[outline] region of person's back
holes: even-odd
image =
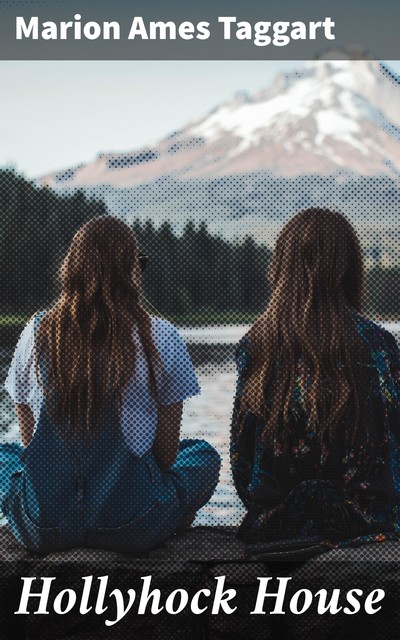
[[[358,313],[361,295],[362,261],[356,237],[348,222],[340,215],[328,211],[308,210],[290,220],[279,238],[271,269],[272,297],[267,310],[237,347],[237,361],[239,377],[232,424],[231,455],[233,475],[238,492],[248,510],[238,534],[249,542],[284,539],[313,535],[338,543],[357,538],[358,542],[395,536],[400,521],[400,362],[398,348],[392,335]]]
[[[160,543],[182,526],[210,497],[218,479],[219,455],[207,442],[192,440],[178,441],[183,399],[200,392],[187,350],[175,327],[164,320],[150,317],[140,304],[139,256],[134,234],[122,223],[108,216],[90,221],[76,234],[62,267],[62,293],[53,308],[34,317],[22,332],[5,385],[16,403],[24,449],[21,455],[21,468],[14,473],[3,506],[14,535],[27,548],[41,553],[83,545],[131,552],[145,550]]]

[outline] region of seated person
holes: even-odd
[[[237,534],[244,540],[253,543],[315,536],[341,545],[396,538],[400,520],[400,358],[395,339],[390,333],[360,314],[363,278],[363,265],[359,242],[351,225],[342,215],[328,210],[308,209],[293,217],[279,235],[270,268],[271,298],[265,311],[252,326],[237,348],[238,381],[231,432],[231,464],[236,489],[248,511]]]
[[[183,400],[200,392],[186,347],[173,324],[147,314],[141,303],[141,269],[135,234],[121,221],[108,215],[90,220],[77,232],[61,267],[61,294],[52,308],[34,316],[22,332],[5,384],[15,403],[24,447],[3,501],[3,509],[15,538],[27,549],[41,553],[77,547],[92,547],[132,552],[145,551],[161,543],[193,519],[194,514],[210,499],[218,480],[220,458],[214,447],[202,440],[179,440]],[[11,463],[16,450],[8,447],[2,456]]]

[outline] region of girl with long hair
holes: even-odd
[[[239,530],[239,537],[251,543],[315,536],[339,544],[385,539],[398,536],[400,517],[400,359],[395,339],[390,333],[360,314],[364,273],[362,255],[356,233],[346,218],[339,213],[315,208],[300,212],[286,224],[279,236],[270,266],[271,297],[265,312],[257,319],[237,348],[238,381],[231,432],[231,463],[236,488],[248,511]]]
[[[220,460],[212,446],[201,440],[179,440],[183,400],[200,392],[187,349],[175,327],[168,322],[149,315],[142,305],[140,257],[135,234],[121,221],[109,215],[90,220],[75,235],[61,267],[61,293],[53,307],[34,316],[22,332],[6,381],[6,387],[15,402],[24,449],[3,502],[3,510],[16,539],[27,548],[40,553],[82,546],[129,551],[143,551],[156,546],[190,521],[194,513],[209,500],[217,484]]]

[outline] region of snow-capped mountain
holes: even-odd
[[[266,171],[282,176],[294,176],[307,173],[330,174],[338,170],[346,170],[364,175],[385,174],[397,178],[400,173],[400,78],[379,62],[370,60],[340,60],[336,61],[316,60],[305,64],[299,71],[281,75],[268,87],[254,95],[239,93],[231,100],[219,106],[200,120],[188,125],[152,146],[140,148],[128,153],[102,153],[94,162],[65,170],[43,177],[40,182],[56,188],[108,185],[115,187],[130,187],[168,176],[174,179],[185,180]]]

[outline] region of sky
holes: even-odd
[[[0,127],[0,167],[13,166],[18,171],[31,178],[94,160],[99,153],[128,151],[155,142],[190,122],[203,117],[218,104],[229,99],[238,91],[244,90],[253,93],[270,84],[278,73],[302,67],[302,61],[276,61],[0,61],[0,85],[2,89]],[[388,63],[400,75],[400,61]]]

